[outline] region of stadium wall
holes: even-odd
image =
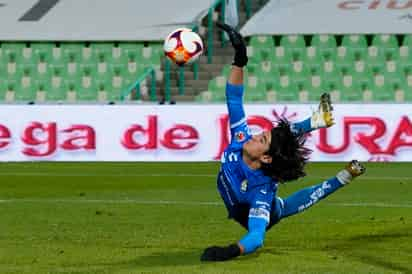
[[[3,105],[0,109],[0,157],[1,162],[14,161],[214,161],[219,159],[222,151],[229,141],[228,120],[226,106],[222,104],[214,105],[182,105],[177,106],[137,105],[38,105],[34,107],[19,105]],[[307,144],[313,151],[311,161],[347,161],[354,158],[364,161],[412,161],[412,104],[337,104],[335,108],[336,126],[314,132],[308,136]],[[253,133],[269,127],[282,115],[293,121],[299,121],[309,116],[316,105],[298,104],[278,105],[258,104],[248,104],[245,108]]]

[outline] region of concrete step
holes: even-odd
[[[207,87],[210,80],[206,79],[200,79],[198,80],[185,80],[185,86],[188,87]],[[179,81],[178,79],[175,79],[171,80],[171,86],[179,86]]]

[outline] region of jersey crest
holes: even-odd
[[[237,142],[241,142],[245,140],[246,136],[244,132],[243,131],[239,131],[235,133],[235,138]]]

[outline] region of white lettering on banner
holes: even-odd
[[[387,1],[375,0],[364,1],[354,0],[356,1],[350,0],[352,1],[343,1],[338,4],[338,8],[345,10],[356,10],[366,8],[364,9],[372,10],[376,10],[381,8],[385,8],[391,10],[399,10],[408,9],[412,7],[412,1],[391,0],[386,3],[385,2]]]
[[[34,108],[21,105],[5,105],[0,108],[0,161],[39,161],[43,160],[64,161],[212,161],[216,160],[229,161],[241,160],[234,154],[222,154],[230,141],[230,129],[226,106],[222,105],[196,105],[162,106],[145,105],[137,107],[131,105],[103,106],[77,106],[73,105],[61,106],[39,105]],[[314,161],[347,161],[354,158],[364,161],[412,161],[412,104],[363,104],[361,109],[357,104],[336,104],[334,113],[336,124],[331,128],[311,132],[306,144],[313,152],[310,159]],[[279,117],[287,117],[292,122],[303,120],[311,115],[311,106],[292,104],[287,107],[266,105],[245,105],[249,127],[270,130]]]
[[[411,12],[412,6],[412,0],[321,0],[312,1],[294,0],[286,1],[270,1],[253,16],[241,29],[241,33],[245,36],[251,36],[264,33],[267,35],[278,35],[299,33],[302,34],[311,34],[315,33],[326,34],[330,33],[343,34],[392,34],[401,33],[408,34],[412,32],[409,19],[406,19]],[[265,18],[271,18],[270,22]]]

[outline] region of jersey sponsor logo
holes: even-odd
[[[267,193],[267,191],[263,189],[261,191],[260,189],[260,193],[264,194],[265,196]]]
[[[243,180],[241,184],[241,189],[240,187],[241,192],[246,192],[247,190],[248,185],[248,181],[247,180]]]
[[[246,136],[244,132],[242,131],[237,132],[235,134],[235,138],[237,142],[241,142],[245,140]]]
[[[251,208],[249,212],[249,218],[253,217],[256,218],[261,218],[265,220],[269,223],[270,217],[270,213],[267,209],[263,208]]]

